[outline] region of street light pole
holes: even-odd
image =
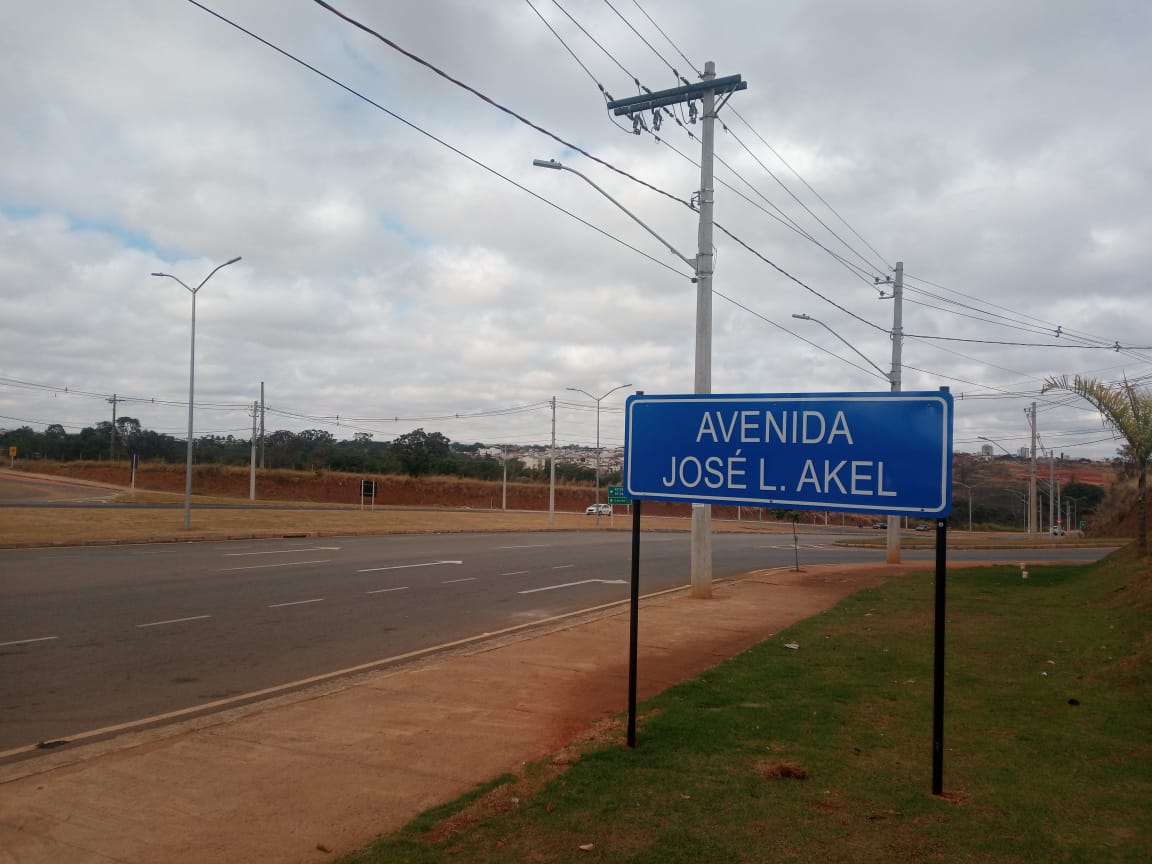
[[[902,388],[902,347],[903,337],[902,314],[903,290],[903,261],[896,261],[893,285],[893,302],[894,306],[893,327],[891,334],[892,344],[892,353],[890,383],[892,392],[899,392]],[[899,563],[901,559],[901,516],[889,514],[888,518],[886,563]]]
[[[582,393],[594,401],[596,405],[596,439],[595,496],[595,503],[599,506],[600,500],[600,403],[605,398],[618,390],[631,386],[631,384],[623,384],[613,388],[599,397],[594,396],[586,391],[579,388],[567,387],[566,390]],[[597,521],[600,514],[597,506]]]
[[[185,501],[185,514],[184,525],[185,529],[191,529],[191,489],[192,481],[194,393],[195,347],[196,302],[198,292],[217,271],[241,260],[240,255],[213,269],[194,290],[177,277],[171,274],[153,271],[152,276],[170,278],[176,281],[192,295],[190,342],[190,361],[187,436],[186,461]]]

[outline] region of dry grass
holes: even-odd
[[[556,513],[553,523],[546,512],[382,508],[355,510],[309,505],[307,509],[270,509],[242,507],[234,509],[199,509],[194,502],[191,529],[185,529],[183,508],[145,509],[109,507],[5,507],[0,513],[0,547],[162,542],[259,538],[375,535],[407,533],[506,532],[561,530],[593,530],[597,519],[582,514]],[[671,517],[643,517],[642,526],[645,531],[689,531],[691,520]],[[598,520],[600,530],[630,531],[632,517],[622,514]],[[754,523],[716,523],[716,530],[741,531],[769,531],[776,527]],[[137,500],[170,500],[173,496],[157,493],[138,493]]]

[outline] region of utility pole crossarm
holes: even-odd
[[[606,106],[615,116],[630,115],[635,113],[701,98],[706,91],[711,91],[714,95],[730,93],[747,89],[748,84],[738,74],[703,81],[670,89],[609,101]]]

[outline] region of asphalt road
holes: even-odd
[[[628,598],[630,535],[626,532],[466,534],[170,544],[0,551],[0,752],[217,702],[242,699],[255,692]],[[795,552],[787,535],[716,534],[714,538],[714,576],[721,578],[761,568],[792,566]],[[688,583],[688,534],[645,533],[641,544],[641,592],[648,593]],[[800,564],[880,561],[884,551],[833,547],[837,535],[823,532],[799,537]],[[1027,550],[1026,559],[1039,562],[1045,556],[1092,561],[1109,551],[1101,549]],[[963,552],[964,560],[1004,560],[1004,551]],[[932,561],[935,552],[905,550],[903,559]]]

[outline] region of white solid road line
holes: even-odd
[[[621,580],[589,579],[575,582],[529,589],[517,592],[520,594],[526,594],[552,590],[588,584],[619,584],[624,585],[629,584],[627,580]]]
[[[50,636],[48,637],[41,637],[10,641],[4,642],[0,642],[0,647],[5,647],[54,640],[60,638],[56,636]]]
[[[283,567],[298,566],[322,563],[330,563],[333,559],[317,560],[271,564],[252,565],[220,569],[215,572],[229,572],[256,569]]]
[[[357,571],[358,573],[370,572],[374,572],[423,567],[443,565],[463,565],[462,560],[444,560],[430,562],[396,565],[362,569]]]
[[[467,577],[459,579],[451,580],[445,580],[440,584],[452,584],[471,581],[476,581],[476,577]]]
[[[570,569],[574,567],[574,564],[569,564],[565,565],[555,565],[549,568],[553,570],[566,569]]]
[[[501,576],[509,576],[522,575],[531,572],[526,570],[524,571],[512,571],[499,574],[497,575]]]
[[[211,618],[210,614],[201,615],[153,622],[135,625],[138,628],[143,628],[159,626],[170,624],[180,623]]]
[[[288,554],[293,554],[314,551],[337,551],[342,547],[336,547],[325,546],[321,547],[313,547],[293,549],[257,551],[224,553],[224,557],[246,556],[253,555]]]
[[[326,598],[316,598],[307,600],[294,601],[276,604],[271,604],[266,607],[268,608],[279,608],[281,607],[308,604],[319,602],[323,602]]]
[[[372,594],[385,593],[404,590],[408,590],[408,585],[399,587],[371,590],[364,592],[367,594]]]

